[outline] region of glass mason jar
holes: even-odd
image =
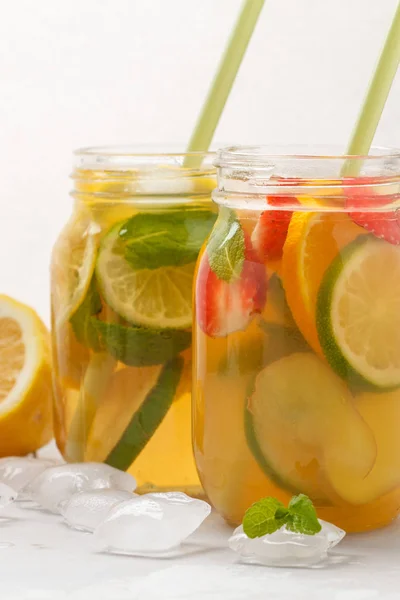
[[[320,517],[351,531],[368,530],[390,522],[400,511],[400,207],[400,152],[375,151],[368,157],[293,155],[273,155],[267,148],[241,147],[221,150],[217,157],[219,188],[212,194],[220,213],[198,264],[195,293],[196,309],[194,332],[194,450],[201,481],[212,504],[230,523],[239,524],[246,509],[261,497],[273,496],[286,503],[293,494],[304,493],[312,499]]]
[[[212,154],[138,154],[131,148],[87,148],[77,152],[74,171],[73,212],[54,247],[51,270],[53,351],[55,370],[55,434],[59,448],[67,461],[100,461],[130,472],[137,478],[139,492],[159,490],[183,490],[197,495],[201,490],[193,458],[191,438],[191,368],[192,282],[198,253],[216,218],[210,192],[216,185]]]

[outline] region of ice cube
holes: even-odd
[[[133,476],[103,463],[77,463],[48,468],[31,482],[29,486],[29,498],[48,510],[56,513],[60,511],[60,504],[70,499],[72,495],[80,492],[103,489],[123,490],[132,492],[136,486],[136,482]]]
[[[0,459],[0,481],[9,485],[17,492],[21,490],[48,467],[54,466],[54,461],[50,460],[39,459],[28,457],[7,457]]]
[[[137,495],[130,492],[121,490],[105,489],[107,490],[98,490],[74,494],[65,504],[61,502],[60,511],[68,525],[73,528],[93,532],[96,527],[105,519],[111,509],[120,503],[131,499]]]
[[[103,522],[96,529],[94,533],[95,543],[98,549],[125,554],[158,556],[178,547],[184,540],[198,528],[211,511],[211,506],[202,500],[194,499],[181,492],[167,492],[165,493],[150,493],[122,503],[114,507]]]
[[[330,523],[319,520],[322,527],[321,531],[314,535],[308,535],[291,532],[285,526],[271,534],[251,539],[244,533],[242,525],[238,527],[228,541],[229,547],[240,555],[244,562],[277,567],[300,567],[311,566],[327,558],[327,552],[341,541],[346,534],[343,530]]]
[[[16,500],[18,494],[17,491],[8,485],[2,482],[0,482],[0,508],[3,508],[12,502]]]
[[[137,183],[137,194],[145,196],[175,196],[173,195],[180,196],[195,192],[195,188],[193,182],[189,179],[185,178],[168,180],[161,173],[161,177],[154,177],[147,179],[143,179]]]

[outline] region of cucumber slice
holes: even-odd
[[[140,406],[134,414],[130,422],[119,441],[109,454],[105,462],[114,467],[123,470],[127,470],[149,441],[163,419],[170,407],[174,398],[179,383],[183,368],[184,360],[179,356],[174,359],[165,365],[156,383]]]
[[[348,244],[327,270],[319,291],[317,305],[317,325],[320,344],[331,367],[346,381],[355,388],[390,390],[400,386],[400,247],[379,239],[371,235],[363,235]]]
[[[270,364],[261,371],[255,381],[254,390],[249,400],[246,416],[247,438],[255,457],[266,474],[287,490],[307,493],[316,503],[327,502],[332,495],[332,489],[345,500],[351,501],[347,496],[346,483],[350,477],[361,479],[366,476],[374,464],[376,456],[376,444],[371,431],[354,408],[351,395],[340,378],[312,353],[295,353]]]

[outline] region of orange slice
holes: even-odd
[[[282,268],[282,279],[288,304],[298,327],[307,341],[314,350],[322,355],[316,324],[316,307],[318,291],[325,272],[342,248],[362,233],[367,233],[363,229],[353,223],[345,213],[313,212],[295,212],[292,217],[283,251]]]

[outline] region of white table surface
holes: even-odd
[[[85,600],[151,600],[155,599],[170,600],[259,600],[339,600],[400,599],[400,520],[381,531],[346,537],[333,553],[331,563],[323,568],[305,569],[277,569],[239,564],[236,556],[227,546],[226,542],[232,530],[214,513],[206,520],[195,536],[189,554],[178,558],[162,559],[137,558],[100,553],[93,550],[91,534],[70,530],[59,516],[21,507],[17,503],[2,510],[0,514],[0,600],[55,600],[62,599]]]

